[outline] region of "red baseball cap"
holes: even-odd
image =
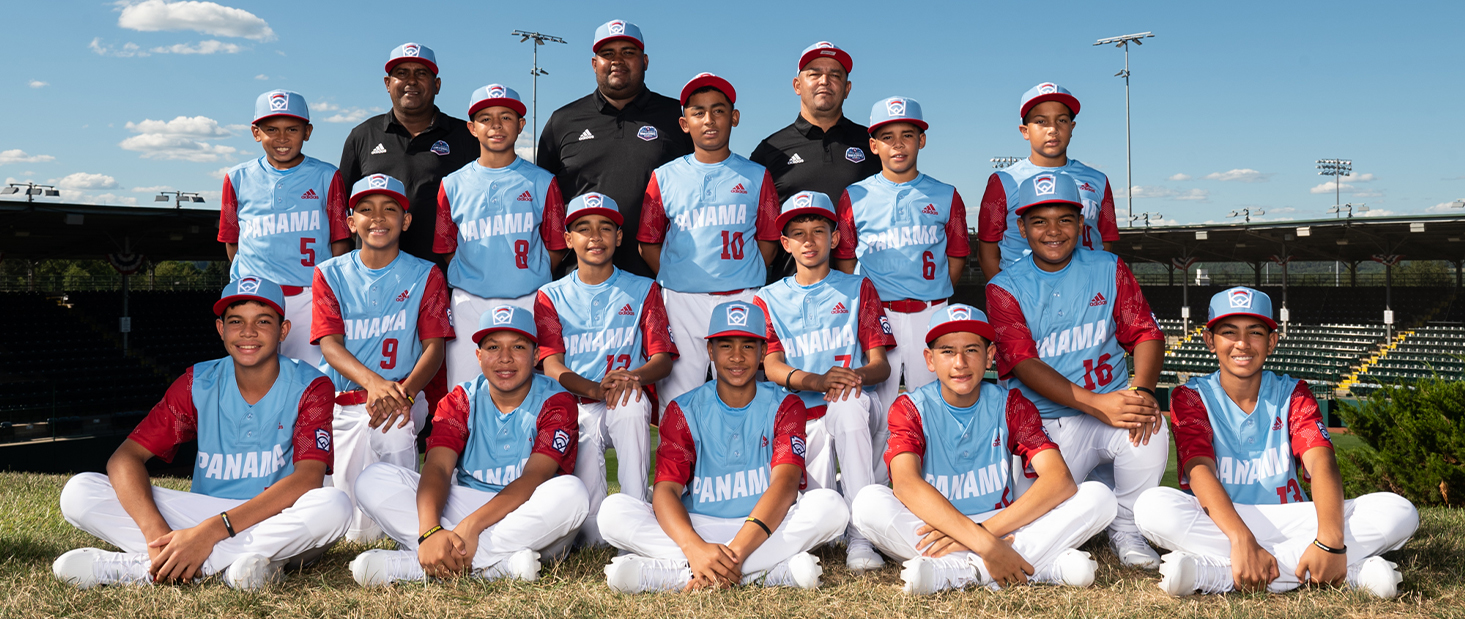
[[[689,81],[681,90],[680,99],[681,105],[685,107],[690,97],[696,91],[704,87],[712,87],[723,93],[732,104],[736,104],[736,91],[728,81],[711,73],[700,73]]]

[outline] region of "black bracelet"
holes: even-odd
[[[226,512],[221,512],[220,516],[226,529],[229,538],[233,538],[237,535]]]
[[[1144,392],[1152,396],[1157,398],[1157,395],[1154,389],[1147,387],[1136,385],[1131,385],[1130,389]]]
[[[418,541],[419,545],[423,543],[426,539],[437,532],[443,530],[442,526],[438,525],[433,527],[419,536]]]
[[[772,533],[770,529],[767,525],[757,518],[752,516],[748,516],[745,520],[747,522],[751,522],[759,526],[763,530],[765,531],[765,534],[771,537]]]
[[[1341,555],[1346,554],[1346,546],[1335,548],[1326,545],[1315,539],[1312,544],[1327,553],[1337,555]]]
[[[799,391],[794,389],[791,386],[791,381],[794,374],[800,370],[792,369],[787,376],[786,374],[785,387],[787,391],[794,392]]]

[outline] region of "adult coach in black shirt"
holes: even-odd
[[[852,60],[848,53],[828,42],[821,41],[806,49],[800,56],[798,73],[793,81],[794,92],[800,96],[800,114],[793,123],[764,139],[749,158],[768,169],[774,181],[780,203],[799,191],[818,191],[827,194],[836,205],[846,187],[881,170],[880,160],[869,151],[869,135],[866,127],[850,120],[842,114],[842,105],[853,87],[848,78],[852,67]],[[789,254],[780,249],[769,272],[769,283],[794,273],[795,265]]]
[[[478,141],[467,131],[466,122],[442,113],[434,103],[441,86],[434,52],[428,48],[411,42],[393,49],[386,66],[385,85],[392,103],[390,112],[368,119],[353,129],[345,142],[339,168],[347,187],[368,175],[378,173],[389,175],[405,183],[413,224],[402,234],[401,249],[414,256],[437,263],[445,270],[440,257],[432,252],[439,185],[443,177],[477,158],[479,151]]]
[[[644,40],[637,25],[621,20],[613,20],[597,28],[594,39],[592,65],[597,81],[596,91],[555,111],[542,130],[535,163],[555,175],[566,200],[593,190],[604,194],[616,201],[625,220],[623,228],[633,235],[639,226],[641,205],[651,173],[662,164],[692,152],[691,137],[680,129],[681,108],[678,100],[649,91],[644,82],[648,59],[644,51]],[[631,241],[618,246],[613,259],[617,267],[639,275],[653,276]]]

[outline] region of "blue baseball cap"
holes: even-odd
[[[923,131],[928,130],[928,124],[923,120],[921,105],[913,99],[898,96],[884,99],[875,103],[872,108],[869,126],[869,134],[874,135],[878,128],[886,124],[897,122],[907,122],[915,125]]]
[[[928,330],[925,340],[928,345],[943,335],[955,332],[969,332],[985,338],[989,343],[995,340],[994,329],[990,326],[986,314],[980,310],[968,304],[951,304],[933,313],[928,323]]]
[[[308,107],[303,96],[295,92],[283,90],[274,90],[262,94],[256,99],[253,124],[269,118],[279,116],[286,116],[298,118],[309,123],[310,119]]]
[[[1045,82],[1037,85],[1025,92],[1022,96],[1020,106],[1020,118],[1025,119],[1031,108],[1045,101],[1058,101],[1068,107],[1073,117],[1079,113],[1080,107],[1079,101],[1065,88],[1051,82]]]
[[[1247,287],[1238,286],[1215,294],[1209,303],[1207,329],[1211,328],[1217,321],[1230,316],[1240,315],[1253,317],[1263,321],[1271,330],[1277,327],[1273,314],[1272,302],[1267,294]]]
[[[733,301],[720,304],[713,308],[710,318],[707,339],[741,336],[766,340],[766,318],[762,309],[755,304],[741,301]]]
[[[801,71],[812,61],[818,58],[831,58],[837,61],[848,74],[852,71],[852,58],[847,52],[839,48],[829,41],[820,41],[807,48],[801,53],[798,68]]]
[[[1063,173],[1044,172],[1029,178],[1020,185],[1018,193],[1018,205],[1015,210],[1016,215],[1020,217],[1030,208],[1041,205],[1070,205],[1082,211],[1083,205],[1077,184],[1071,176]]]
[[[694,92],[704,87],[712,87],[723,93],[729,100],[730,104],[736,104],[736,91],[728,81],[711,73],[704,72],[693,77],[682,89],[680,95],[680,103],[684,108]]]
[[[285,300],[282,288],[277,284],[265,279],[253,276],[247,276],[231,282],[223,288],[220,299],[213,305],[214,314],[222,317],[227,307],[237,302],[249,300],[261,302],[272,308],[283,318],[285,314],[284,308]]]
[[[406,62],[421,62],[429,68],[435,76],[440,72],[432,49],[416,43],[409,42],[398,46],[392,50],[386,63],[385,68],[386,73],[390,74],[397,65]]]
[[[369,175],[359,180],[353,185],[348,207],[353,210],[360,199],[373,194],[382,194],[391,196],[401,205],[404,211],[409,210],[410,205],[405,193],[405,187],[402,182],[388,175],[378,173]]]
[[[838,221],[831,201],[826,193],[815,191],[801,191],[788,198],[782,205],[780,213],[776,218],[775,225],[781,230],[791,219],[808,214],[820,215],[834,222]]]
[[[498,331],[511,331],[521,334],[537,345],[537,331],[532,312],[512,305],[499,305],[482,314],[479,319],[479,329],[472,335],[472,341],[477,345],[490,333]]]
[[[604,43],[615,40],[628,40],[644,51],[645,47],[643,34],[637,25],[623,20],[613,20],[603,24],[596,29],[592,46],[592,51],[596,51]]]
[[[507,107],[516,111],[521,118],[526,114],[526,108],[517,92],[512,89],[500,84],[491,84],[475,90],[470,97],[469,117],[470,121],[476,112],[488,107],[499,106]]]
[[[596,214],[605,216],[618,226],[622,226],[624,222],[623,216],[619,211],[617,203],[608,196],[595,192],[590,192],[576,197],[566,205],[565,223],[567,230],[574,221],[583,216]]]

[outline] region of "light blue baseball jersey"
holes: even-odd
[[[998,243],[1001,251],[1000,267],[1006,270],[1031,251],[1028,242],[1019,231],[1016,210],[1022,206],[1018,197],[1021,184],[1030,177],[1045,172],[1067,174],[1075,180],[1083,205],[1083,215],[1085,224],[1079,244],[1081,249],[1102,250],[1104,241],[1114,242],[1119,239],[1112,190],[1105,174],[1071,158],[1064,166],[1053,168],[1036,166],[1028,158],[991,174],[980,206],[978,236],[979,241]]]
[[[964,203],[955,188],[923,174],[907,183],[894,183],[881,174],[875,174],[848,187],[836,208],[841,239],[832,256],[838,259],[858,259],[855,273],[870,278],[883,301],[911,299],[926,301],[945,300],[953,293],[946,257],[966,257],[970,252]]]
[[[647,185],[637,237],[638,242],[662,245],[657,282],[665,289],[686,293],[724,292],[762,286],[766,280],[766,266],[756,241],[777,241],[781,235],[774,222],[779,211],[776,189],[767,169],[733,153],[724,162],[705,164],[688,155],[673,160],[656,169]]]
[[[307,156],[300,164],[284,171],[270,165],[264,157],[237,165],[228,170],[224,181],[218,240],[225,243],[238,243],[238,249],[230,268],[231,280],[251,275],[267,279],[283,286],[309,287],[314,267],[332,256],[331,241],[350,238],[346,226],[346,196],[337,167]]]
[[[893,349],[896,344],[890,325],[873,285],[868,278],[832,270],[824,279],[810,286],[801,286],[792,275],[759,290],[754,299],[768,317],[767,353],[783,352],[785,363],[796,369],[815,374],[822,374],[834,367],[858,368],[866,365],[865,351],[880,346]],[[826,406],[822,392],[799,392],[799,396],[808,409]],[[866,385],[865,391],[873,391],[876,385]]]
[[[531,455],[541,452],[558,462],[563,473],[572,473],[578,442],[578,435],[575,400],[557,382],[540,374],[533,374],[528,394],[518,407],[508,413],[501,412],[492,400],[490,385],[483,375],[458,385],[440,402],[427,448],[447,447],[459,453],[456,474],[458,485],[488,492],[498,492],[522,475]]]
[[[597,285],[584,284],[575,272],[540,289],[535,306],[535,321],[539,339],[538,360],[563,353],[565,366],[580,377],[599,383],[610,370],[640,368],[655,354],[663,352],[676,354],[659,288],[653,280],[616,269],[609,279]]]
[[[456,253],[447,270],[448,284],[482,298],[518,298],[532,293],[552,279],[548,250],[564,250],[564,203],[552,174],[520,158],[504,168],[488,168],[474,161],[443,178],[438,195],[437,218],[433,249],[438,254]]]

